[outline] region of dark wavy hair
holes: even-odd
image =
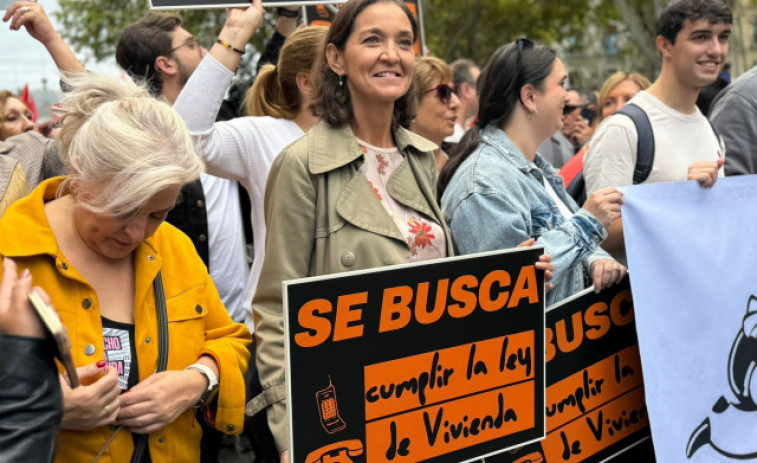
[[[666,5],[659,17],[656,25],[657,35],[663,37],[668,40],[671,44],[675,44],[677,35],[682,30],[685,20],[694,21],[704,19],[713,24],[732,24],[733,20],[731,9],[728,4],[721,0],[673,0]]]
[[[351,98],[347,85],[339,86],[339,76],[330,68],[326,56],[326,49],[329,44],[333,44],[339,51],[344,51],[347,42],[353,31],[354,25],[359,15],[368,7],[379,2],[395,4],[405,12],[411,24],[414,40],[418,38],[418,26],[412,14],[403,1],[396,0],[351,0],[342,7],[336,15],[330,27],[324,43],[324,49],[321,56],[316,62],[313,76],[315,91],[310,107],[313,114],[335,127],[352,122],[354,118]],[[407,93],[395,101],[392,129],[396,130],[399,126],[408,127],[415,115],[414,91],[412,84]]]
[[[477,123],[468,130],[449,155],[448,161],[440,172],[437,185],[437,192],[439,200],[450,180],[458,168],[480,143],[480,129],[489,124],[499,128],[504,127],[520,101],[520,92],[523,86],[530,84],[539,90],[543,90],[546,79],[552,71],[556,56],[554,50],[541,46],[523,47],[519,54],[516,43],[511,43],[496,49],[478,80],[480,104]]]

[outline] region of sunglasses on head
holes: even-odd
[[[422,93],[427,93],[435,91],[437,92],[436,95],[440,102],[446,105],[450,103],[453,94],[457,95],[457,91],[451,86],[447,84],[441,84],[436,87]]]
[[[534,48],[534,43],[528,39],[524,38],[520,38],[516,40],[517,53],[516,66],[516,77],[520,70],[521,56],[524,49]]]
[[[581,105],[565,105],[563,109],[563,115],[565,115],[569,114],[578,109],[582,109],[586,108],[589,104],[585,104]]]

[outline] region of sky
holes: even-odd
[[[47,89],[58,90],[57,68],[44,47],[27,33],[25,29],[17,31],[11,31],[9,27],[10,22],[6,23],[0,22],[0,64],[0,90],[6,89],[15,93],[28,83],[31,90],[43,88],[43,79],[47,79]],[[114,59],[106,63],[84,62],[85,66],[92,71],[116,77],[120,75],[120,70]],[[54,26],[58,27],[53,13],[59,10],[58,0],[39,0],[40,4],[44,7]],[[0,20],[5,13],[1,11]]]

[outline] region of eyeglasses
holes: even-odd
[[[450,103],[453,94],[457,95],[457,90],[451,86],[447,84],[441,84],[436,87],[426,91],[422,93],[425,94],[430,92],[437,91],[436,96],[442,104],[447,105]]]
[[[566,115],[571,113],[578,109],[584,110],[583,109],[589,106],[587,105],[589,104],[584,104],[580,105],[565,105],[563,108],[563,115]]]
[[[165,56],[171,55],[173,53],[177,50],[185,46],[189,46],[193,49],[197,46],[199,46],[198,42],[196,41],[194,37],[189,38],[179,45],[164,53],[162,54]]]

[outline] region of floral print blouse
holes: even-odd
[[[369,182],[378,199],[397,226],[406,241],[411,252],[411,262],[446,257],[446,238],[442,227],[432,219],[404,205],[399,203],[389,196],[386,186],[387,182],[398,166],[403,162],[404,158],[396,147],[388,148],[378,148],[358,139],[358,143],[364,156],[364,162],[361,167],[361,171]]]

